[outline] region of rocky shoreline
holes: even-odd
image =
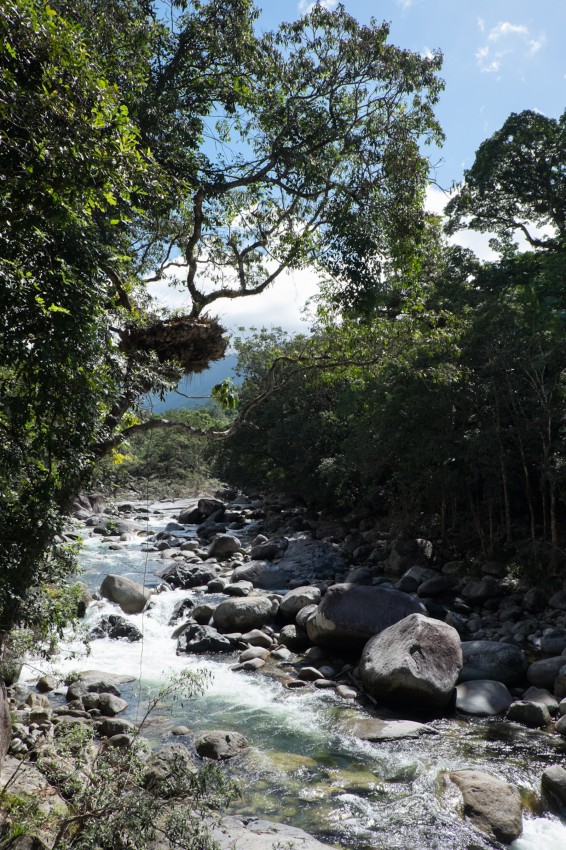
[[[259,670],[272,672],[286,689],[326,689],[364,709],[364,716],[352,724],[352,735],[373,742],[419,737],[436,733],[427,721],[438,716],[495,716],[566,739],[566,592],[557,590],[549,598],[508,576],[505,564],[493,562],[471,565],[461,561],[440,562],[430,541],[420,538],[392,538],[369,520],[312,521],[302,511],[240,495],[230,500],[203,497],[194,508],[183,511],[158,534],[147,536],[142,546],[151,558],[162,561],[157,588],[144,587],[120,576],[108,574],[99,591],[127,614],[151,611],[154,595],[173,589],[201,589],[200,603],[184,600],[170,619],[178,655],[221,653],[238,658],[231,670],[251,674]],[[68,688],[66,704],[53,709],[46,696],[30,693],[23,704],[13,690],[9,700],[18,717],[11,744],[11,754],[19,757],[60,724],[91,723],[99,736],[118,746],[126,746],[134,724],[117,716],[127,707],[116,686],[95,673]],[[522,802],[517,788],[482,770],[452,771],[447,780],[461,794],[464,816],[487,838],[506,845],[522,834]],[[75,517],[114,548],[144,533],[139,506],[124,503],[110,510],[93,497],[76,506]],[[563,762],[548,767],[541,776],[540,805],[560,816],[566,815],[566,769]],[[220,730],[195,744],[198,758],[235,759],[247,748],[244,737]],[[105,637],[135,641],[142,637],[126,619],[113,614],[100,623],[91,638]],[[271,845],[265,833],[256,846],[249,835],[241,846],[269,848],[283,837],[276,830]],[[307,850],[326,846],[303,833],[292,838]],[[38,690],[49,692],[52,682],[38,681]],[[196,525],[196,538],[186,539],[187,527]],[[256,822],[254,835],[262,834]]]

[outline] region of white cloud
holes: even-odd
[[[434,58],[434,52],[428,47],[424,47],[420,54],[423,59],[429,59],[429,60]]]
[[[496,26],[492,28],[488,35],[488,41],[493,42],[497,41],[507,36],[516,34],[528,37],[529,33],[528,28],[523,25],[515,25],[509,22],[499,22]]]
[[[533,56],[546,44],[546,36],[543,31],[535,37],[531,33],[528,27],[522,24],[515,24],[508,21],[501,21],[488,32],[485,43],[478,48],[475,55],[480,70],[484,73],[493,73],[499,71],[507,57],[514,56],[515,62],[519,59]],[[482,19],[478,19],[478,26],[483,33],[486,24]]]
[[[310,12],[317,4],[316,2],[310,2],[310,0],[299,0],[298,9],[300,14],[306,14]],[[338,0],[319,0],[319,5],[323,8],[329,11],[335,10],[338,4]]]
[[[396,0],[398,6],[405,10],[409,8],[413,5],[414,0]]]
[[[313,268],[298,271],[284,272],[269,289],[258,295],[233,299],[220,299],[212,304],[210,310],[211,314],[218,316],[222,325],[232,331],[241,326],[250,327],[279,326],[292,331],[307,330],[309,323],[303,312],[308,300],[314,296],[318,290],[319,276]],[[173,286],[165,281],[149,284],[148,289],[159,306],[175,309],[190,309],[190,298],[182,285]]]

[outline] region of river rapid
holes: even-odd
[[[141,615],[124,615],[113,602],[95,601],[88,608],[84,624],[87,633],[104,614],[119,613],[143,631],[143,641],[96,639],[87,648],[79,638],[69,637],[50,664],[35,659],[24,670],[23,681],[35,682],[39,670],[64,675],[74,671],[93,669],[134,676],[137,681],[120,689],[130,705],[124,716],[134,721],[142,718],[148,699],[177,671],[207,669],[213,676],[205,694],[155,715],[144,733],[156,742],[184,741],[190,747],[195,736],[210,728],[243,732],[250,744],[249,754],[226,766],[240,781],[242,797],[231,811],[294,825],[343,850],[487,850],[494,846],[463,821],[459,794],[448,787],[444,775],[451,770],[473,768],[489,771],[520,787],[526,806],[523,836],[512,844],[512,850],[566,850],[566,826],[556,818],[537,816],[535,799],[543,769],[551,764],[565,763],[566,747],[559,737],[495,719],[439,719],[431,722],[438,734],[414,739],[373,744],[357,739],[348,733],[348,723],[364,709],[329,692],[309,688],[294,692],[281,686],[282,668],[272,661],[255,673],[231,671],[238,655],[225,657],[178,655],[169,620],[176,603],[188,596],[200,601],[203,591],[175,590],[155,595],[150,610]],[[144,551],[144,539],[139,537],[111,549],[108,540],[84,530],[83,579],[94,592],[108,573],[120,574],[150,586],[161,583],[154,573],[164,565],[159,553]],[[148,505],[147,534],[159,533],[187,502],[164,502]],[[175,738],[170,731],[179,723],[190,728],[188,737]],[[185,536],[194,537],[197,529],[188,526]],[[223,598],[206,593],[207,601]]]

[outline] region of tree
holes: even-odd
[[[523,235],[532,249],[563,252],[566,241],[566,210],[564,200],[566,192],[566,112],[557,120],[529,110],[511,114],[500,129],[479,146],[472,168],[465,171],[463,184],[447,205],[448,231],[452,233],[464,227],[496,234],[500,247],[506,248],[512,245],[517,232]]]
[[[331,13],[317,5],[306,17],[261,36],[253,30],[258,13],[249,0],[173,1],[171,21],[163,20],[145,0],[28,0],[7,0],[0,25],[0,228],[2,235],[0,310],[0,403],[1,467],[0,538],[5,553],[0,588],[0,634],[18,623],[42,622],[39,589],[55,577],[61,585],[69,560],[53,557],[50,546],[61,527],[60,511],[89,474],[94,459],[109,451],[133,428],[128,411],[144,393],[174,386],[181,375],[201,370],[225,351],[223,328],[205,312],[219,298],[259,294],[286,269],[310,263],[362,215],[379,256],[401,256],[419,236],[427,162],[418,145],[441,138],[432,110],[442,85],[437,76],[441,57],[425,58],[387,43],[387,25],[360,26],[342,7]],[[174,270],[183,274],[190,305],[185,315],[163,316],[150,307],[145,284]]]

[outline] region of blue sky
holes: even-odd
[[[478,145],[501,126],[510,113],[531,108],[556,119],[566,107],[566,0],[401,0],[343,0],[346,10],[364,24],[372,18],[390,23],[390,43],[421,53],[439,49],[444,56],[443,75],[446,87],[437,108],[437,115],[447,137],[443,149],[430,155],[437,165],[432,174],[436,184],[446,190],[462,179],[464,169],[472,164]],[[316,277],[310,269],[286,275],[270,290],[255,298],[216,302],[215,309],[226,327],[233,328],[239,325],[279,325],[293,329],[301,326],[301,308],[316,289]],[[263,30],[273,29],[282,21],[295,20],[313,4],[308,0],[257,0],[257,5],[263,9],[258,25]],[[456,240],[471,248],[485,260],[492,256],[484,234],[463,233]],[[166,292],[162,284],[154,292],[170,305],[181,307],[187,303],[179,293]],[[445,194],[431,186],[428,206],[439,213],[446,202]],[[324,0],[323,4],[332,9],[337,7],[335,0]]]
[[[391,23],[390,41],[398,46],[422,53],[439,48],[444,57],[443,76],[447,85],[437,109],[437,114],[446,135],[446,143],[440,155],[443,161],[437,172],[437,180],[445,189],[462,178],[463,168],[470,166],[479,143],[499,128],[510,113],[528,109],[537,110],[551,117],[558,117],[566,106],[566,0],[343,0],[346,10],[364,24],[372,18]],[[275,28],[280,21],[294,19],[313,4],[308,0],[280,0],[271,3],[265,0],[259,26],[266,29]],[[331,9],[339,5],[331,0],[321,3]]]

